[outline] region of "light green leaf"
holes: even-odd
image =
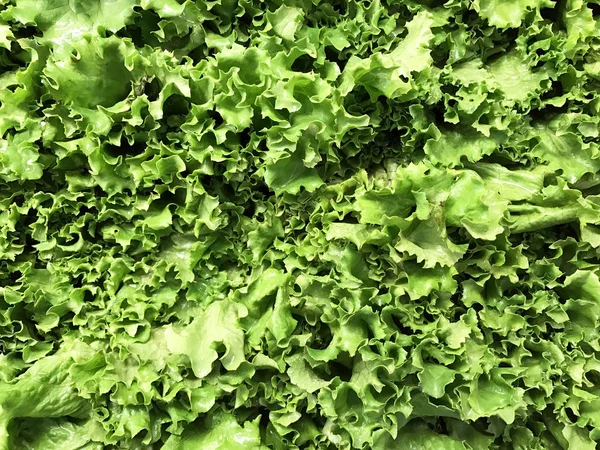
[[[303,356],[298,354],[287,358],[289,366],[287,373],[292,383],[300,388],[305,390],[310,393],[317,391],[329,385],[329,382],[319,377],[307,364]]]
[[[297,194],[303,186],[308,192],[312,192],[324,183],[315,169],[306,167],[301,159],[298,155],[294,154],[288,157],[278,160],[276,163],[268,165],[265,172],[265,180],[268,186],[278,194],[286,192],[293,194]]]
[[[10,14],[17,20],[25,24],[34,23],[44,32],[44,37],[50,39],[59,44],[75,41],[85,34],[102,29],[115,32],[122,28],[128,22],[133,14],[133,9],[137,2],[133,0],[85,0],[74,2],[67,0],[17,0],[14,8],[10,8]]]
[[[57,100],[77,104],[84,107],[111,106],[125,98],[130,91],[131,74],[125,66],[125,55],[128,50],[128,45],[121,40],[114,37],[108,38],[91,38],[87,37],[73,42],[69,48],[72,53],[55,53],[44,70],[47,85],[50,92]]]
[[[212,363],[218,359],[227,370],[236,370],[245,359],[244,352],[244,334],[238,323],[239,319],[244,317],[249,313],[243,305],[226,300],[212,303],[195,319],[188,325],[184,327],[168,327],[165,332],[165,337],[169,351],[175,354],[184,355],[189,359],[195,375],[200,379],[206,376],[212,371]],[[219,358],[218,350],[220,345],[224,347],[224,354]]]
[[[572,133],[568,133],[561,135],[557,135],[549,131],[545,131],[539,134],[539,142],[532,150],[532,155],[548,163],[548,166],[555,171],[560,171],[568,182],[572,183],[578,180],[586,173],[596,173],[600,168],[600,155],[592,148],[583,144],[580,137]]]
[[[434,364],[424,364],[423,369],[419,374],[419,379],[421,383],[421,388],[423,392],[434,398],[440,398],[444,396],[445,392],[445,387],[453,381],[456,375],[456,371],[440,365]]]
[[[267,13],[267,20],[269,21],[277,35],[284,39],[289,40],[293,39],[304,18],[303,11],[299,8],[282,5],[274,13]]]
[[[463,133],[453,131],[444,133],[437,139],[428,141],[425,145],[424,150],[434,164],[440,164],[447,167],[454,167],[462,165],[461,159],[464,157],[468,162],[474,162],[491,153],[496,149],[496,144],[494,140],[484,136],[479,133]]]
[[[208,416],[203,426],[199,424],[193,424],[189,425],[181,436],[173,436],[169,438],[163,447],[166,450],[194,450],[200,448],[210,450],[216,450],[220,449],[235,450],[258,449],[261,447],[261,442],[258,425],[258,418],[252,422],[245,422],[241,427],[233,415],[217,410]]]

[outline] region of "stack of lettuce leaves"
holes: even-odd
[[[596,0],[0,0],[0,450],[205,450],[300,449],[593,450],[600,438],[600,2]]]

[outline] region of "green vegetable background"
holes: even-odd
[[[285,450],[289,449],[464,450],[593,450],[600,439],[600,9],[598,0],[158,0],[0,0],[0,450]]]

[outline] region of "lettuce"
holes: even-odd
[[[597,2],[534,0],[427,1],[349,0],[318,1],[184,0],[0,0],[0,449],[341,449],[593,449],[600,438],[600,27]]]

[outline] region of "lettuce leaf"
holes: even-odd
[[[600,32],[597,3],[580,1],[490,0],[436,2],[344,1],[162,0],[5,0],[0,9],[0,449],[331,449],[588,449],[600,439],[600,308],[598,303],[600,230]]]

